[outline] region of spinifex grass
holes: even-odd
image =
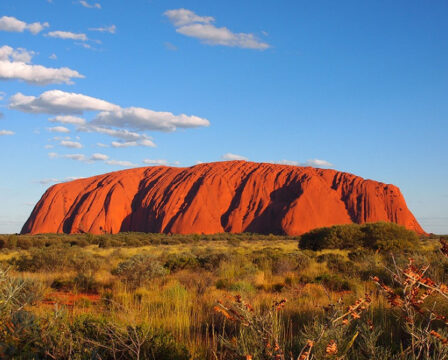
[[[380,346],[393,355],[401,352],[400,346],[406,347],[406,341],[400,342],[403,330],[398,311],[391,306],[371,279],[375,275],[390,286],[394,286],[393,276],[385,269],[392,264],[388,253],[376,253],[362,249],[302,251],[297,248],[297,241],[279,238],[256,240],[201,239],[174,243],[169,236],[167,241],[160,235],[151,240],[160,242],[138,247],[105,247],[92,244],[81,247],[77,245],[69,246],[68,239],[54,251],[55,244],[44,248],[48,256],[37,258],[44,267],[38,268],[24,260],[33,256],[42,256],[32,248],[8,250],[2,261],[4,266],[10,267],[9,277],[26,279],[42,288],[42,297],[27,305],[26,310],[35,316],[36,328],[44,334],[54,328],[72,327],[64,341],[81,341],[96,328],[84,318],[91,317],[111,331],[125,331],[128,326],[138,332],[138,328],[162,331],[173,335],[177,344],[186,345],[191,359],[236,359],[222,341],[225,336],[231,343],[242,334],[248,334],[226,318],[213,310],[219,299],[228,299],[240,295],[257,313],[264,314],[283,299],[287,299],[275,316],[275,328],[286,360],[290,353],[297,354],[304,349],[307,339],[304,334],[319,330],[318,326],[324,322],[336,304],[342,311],[369,293],[370,305],[362,315],[374,324],[376,331],[380,332],[375,346]],[[122,275],[112,275],[119,264],[138,254],[143,254],[167,269],[168,273],[131,285]],[[422,250],[415,254],[395,253],[399,266],[406,265],[408,256],[414,256],[419,263],[431,262],[432,276],[436,281],[443,281],[448,275],[448,266],[434,242],[426,241]],[[357,351],[368,339],[372,345],[373,336],[360,331],[349,351]],[[447,314],[448,302],[438,298],[434,310],[439,314]],[[334,329],[334,339],[340,355],[353,336],[343,345],[338,339],[344,337]],[[52,251],[58,256],[67,256],[68,262],[44,263],[52,260]],[[348,352],[345,358],[367,358],[359,352]],[[325,356],[331,358],[334,347],[333,342]],[[96,342],[107,341],[101,338],[109,334],[97,334]],[[316,351],[326,352],[327,343]],[[144,235],[138,234],[139,241],[144,242]],[[167,350],[169,340],[163,340]],[[42,343],[51,342],[46,337]],[[440,337],[446,336],[441,330]]]

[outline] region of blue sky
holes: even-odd
[[[1,0],[0,7],[0,146],[2,174],[0,178],[0,233],[17,232],[46,188],[55,182],[138,166],[161,164],[180,166],[236,158],[328,167],[399,186],[410,207],[427,232],[448,233],[448,168],[446,139],[448,131],[448,3],[444,1],[257,1],[85,0]]]

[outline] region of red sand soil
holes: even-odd
[[[193,233],[210,234],[228,232],[237,233],[244,232],[298,235],[314,228],[339,224],[385,221],[400,224],[421,234],[425,233],[409,210],[398,187],[362,178],[351,174],[327,169],[238,161],[202,164],[187,168],[168,167],[162,166],[130,169],[54,185],[48,189],[35,207],[30,217],[23,227],[22,233],[116,233],[123,231],[188,234]]]
[[[97,294],[85,294],[83,293],[79,294],[75,294],[68,292],[57,291],[52,293],[48,294],[42,302],[43,304],[50,305],[58,304],[68,306],[73,306],[81,300],[87,300],[92,303],[96,303],[100,301],[100,296]]]

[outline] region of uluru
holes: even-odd
[[[362,223],[381,221],[397,223],[422,235],[424,231],[408,208],[398,187],[330,169],[240,161],[222,161],[224,162],[206,163],[186,168],[161,166],[134,168],[57,184],[48,189],[37,204],[22,229],[22,233],[91,233],[95,234],[131,231],[139,232],[188,234],[193,233],[211,234],[227,232],[238,233],[243,232],[299,235],[315,228],[337,224]]]

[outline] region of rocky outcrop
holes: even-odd
[[[58,184],[49,188],[37,204],[22,229],[22,233],[116,233],[122,231],[173,233],[198,233],[247,232],[297,235],[318,227],[340,224],[384,221],[397,223],[419,233],[425,233],[408,208],[400,191],[396,186],[365,179],[351,174],[325,169],[240,161],[202,164],[187,168],[168,167],[162,166],[130,169]]]

